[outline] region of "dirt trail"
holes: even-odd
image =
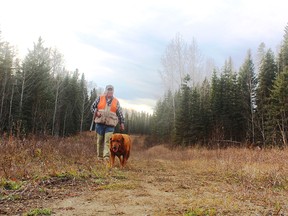
[[[102,187],[98,184],[88,187],[74,197],[66,198],[53,202],[47,203],[46,207],[51,208],[56,215],[99,215],[103,216],[108,215],[123,215],[127,216],[144,215],[151,216],[184,215],[188,212],[192,215],[204,216],[205,215],[239,215],[243,216],[260,215],[288,215],[287,190],[275,190],[267,188],[259,188],[235,182],[232,177],[225,180],[221,174],[217,173],[221,165],[221,161],[211,164],[211,161],[207,163],[202,158],[198,161],[194,153],[184,150],[173,151],[169,150],[163,146],[156,146],[147,150],[139,148],[142,144],[138,144],[133,150],[127,166],[124,170],[117,168],[107,171],[108,178],[110,178],[109,184]]]
[[[146,162],[146,166],[136,169],[135,168],[136,159],[134,157],[133,162],[131,161],[130,168],[124,171],[127,179],[116,181],[111,187],[106,189],[90,188],[90,191],[84,191],[80,194],[74,197],[64,199],[60,201],[58,200],[47,207],[51,208],[58,215],[140,215],[183,215],[186,206],[180,203],[184,201],[181,195],[181,190],[185,190],[190,187],[182,185],[182,177],[178,177],[174,174],[175,170],[168,171],[163,167],[168,165],[161,161]],[[140,164],[144,165],[145,161]]]
[[[250,216],[255,215],[288,215],[288,192],[285,181],[279,178],[280,172],[275,176],[271,176],[275,186],[271,186],[271,182],[253,177],[255,171],[251,170],[252,176],[245,175],[244,171],[249,172],[251,158],[260,158],[260,152],[250,152],[249,158],[247,152],[241,153],[240,161],[245,161],[238,167],[234,161],[237,157],[237,151],[232,155],[224,151],[209,151],[193,149],[171,150],[163,146],[157,146],[147,149],[143,148],[144,140],[134,137],[134,145],[127,166],[120,170],[118,157],[116,161],[116,168],[110,169],[104,164],[95,165],[91,171],[96,173],[83,179],[59,178],[52,178],[30,186],[27,190],[22,192],[29,198],[18,201],[0,201],[0,215],[18,215],[6,213],[11,212],[26,212],[30,209],[41,208],[47,208],[52,210],[52,215],[78,216],[85,215],[90,216],[123,215],[127,216],[144,215],[150,216],[185,215],[205,216],[232,215]],[[247,157],[248,163],[242,158]]]
[[[182,204],[181,190],[188,189],[182,186],[183,175],[179,175],[179,169],[169,161],[158,159],[152,159],[147,150],[143,155],[138,149],[134,149],[125,169],[120,169],[117,162],[116,167],[108,171],[109,178],[114,178],[107,187],[101,188],[99,185],[91,186],[86,190],[79,193],[73,197],[65,198],[61,200],[55,200],[55,202],[46,203],[46,208],[51,208],[56,215],[110,215],[167,215],[183,215],[187,206]],[[153,148],[149,151],[153,152]]]

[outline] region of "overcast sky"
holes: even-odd
[[[259,44],[263,42],[275,52],[284,35],[284,29],[288,22],[287,0],[177,0],[173,1],[165,0],[113,0],[8,0],[0,0],[0,30],[2,34],[2,39],[16,47],[21,59],[33,48],[33,44],[41,36],[44,41],[44,46],[55,48],[64,55],[66,69],[73,71],[78,68],[80,73],[84,73],[87,81],[103,88],[108,84],[115,85],[115,94],[123,107],[146,111],[151,113],[159,97],[163,95],[162,83],[158,72],[161,68],[161,58],[170,42],[179,33],[188,44],[195,38],[199,49],[205,58],[213,58],[218,67],[222,67],[227,59],[231,57],[237,69],[243,62],[248,49],[252,49],[252,55],[256,54]]]

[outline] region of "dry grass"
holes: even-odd
[[[155,146],[144,153],[143,158],[156,159],[162,164],[161,170],[166,173],[173,170],[169,178],[163,179],[158,176],[155,180],[161,182],[173,181],[172,176],[182,176],[179,178],[174,178],[179,182],[174,184],[185,191],[181,196],[183,202],[188,207],[186,215],[288,215],[288,149],[281,150],[277,149],[261,150],[257,150],[242,148],[233,148],[214,150],[209,150],[202,148],[180,149],[172,151],[164,146]]]
[[[25,192],[38,189],[37,194],[48,194],[52,197],[54,192],[60,198],[59,191],[65,196],[83,189],[83,183],[88,190],[92,186],[99,190],[136,190],[139,197],[150,197],[160,207],[155,210],[153,215],[288,215],[288,149],[276,149],[262,150],[242,148],[233,148],[213,150],[208,150],[204,148],[169,149],[163,145],[155,146],[149,149],[143,149],[144,137],[133,136],[133,144],[132,155],[128,162],[128,167],[124,170],[118,169],[110,170],[104,165],[96,162],[95,133],[87,133],[70,138],[38,140],[34,138],[30,140],[23,141],[8,139],[0,139],[0,201],[6,205],[5,214],[13,199],[13,205],[19,200],[23,202],[24,197],[33,199],[33,196],[24,196]],[[22,212],[28,208],[23,207],[14,209],[14,213]],[[176,196],[170,202],[166,195]],[[31,204],[31,208],[40,206]],[[54,187],[61,188],[56,191]],[[148,199],[147,204],[152,205]]]
[[[76,172],[85,175],[91,171],[91,166],[96,165],[95,156],[95,146],[93,145],[94,141],[94,134],[88,135],[83,134],[78,136],[62,139],[51,138],[43,140],[35,138],[23,141],[10,139],[0,141],[0,175],[6,179],[25,180],[38,178],[42,178],[46,176],[54,176],[63,173],[70,173],[72,174]]]

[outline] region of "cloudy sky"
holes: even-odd
[[[165,0],[59,0],[0,0],[0,28],[2,39],[15,46],[18,51],[20,58],[26,55],[41,35],[46,47],[55,48],[64,55],[66,68],[72,71],[78,68],[80,73],[84,73],[87,82],[93,82],[95,86],[104,88],[108,84],[115,85],[115,94],[123,107],[151,113],[159,97],[163,95],[163,90],[160,76],[158,71],[161,70],[161,58],[170,42],[179,33],[188,44],[195,38],[199,49],[204,57],[214,59],[217,66],[220,67],[224,65],[225,60],[231,57],[237,68],[241,65],[249,48],[255,54],[260,43],[264,42],[266,46],[276,52],[283,37],[284,29],[288,22],[287,0],[177,0],[173,1]]]

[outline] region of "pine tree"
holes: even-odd
[[[8,42],[2,42],[0,38],[0,130],[5,130],[7,131],[11,129],[11,109],[12,104],[11,97],[13,97],[12,90],[14,87],[14,82],[13,67],[15,54],[13,49]]]
[[[34,133],[39,132],[46,133],[48,128],[51,123],[51,116],[53,116],[53,100],[54,96],[51,90],[50,61],[50,49],[44,47],[43,42],[40,36],[36,45],[34,42],[34,49],[29,51],[23,62],[23,70],[22,83],[23,97],[20,102],[20,107],[21,111],[20,116],[25,120],[26,124],[27,131]]]
[[[152,129],[151,132],[155,137],[158,141],[171,143],[173,139],[175,131],[174,132],[175,124],[173,116],[174,110],[173,105],[174,97],[171,91],[169,91],[165,94],[163,99],[158,101],[156,105],[155,111],[151,121],[152,125]]]
[[[269,108],[271,115],[270,123],[275,124],[276,130],[277,131],[279,131],[279,134],[276,134],[276,144],[282,143],[282,147],[283,146],[287,147],[288,143],[287,141],[288,135],[288,101],[287,97],[288,93],[288,68],[286,68],[276,79],[274,83],[273,89],[271,95],[271,103],[269,104]],[[278,140],[282,140],[279,143]],[[279,135],[279,139],[277,138]]]
[[[224,139],[223,123],[222,114],[223,100],[222,81],[217,75],[217,73],[215,69],[212,76],[211,91],[211,126],[212,124],[211,133],[211,139],[213,140]]]
[[[257,75],[259,73],[262,62],[266,53],[267,52],[265,43],[263,41],[259,46],[257,50],[257,54],[255,58],[255,63],[256,61],[255,69]]]
[[[202,127],[202,138],[203,143],[207,144],[207,142],[210,138],[210,135],[212,123],[211,101],[211,87],[209,82],[208,79],[205,79],[202,84],[201,88],[200,89],[200,112]]]
[[[203,122],[201,114],[201,108],[200,95],[199,88],[195,87],[191,90],[190,96],[191,94],[190,99],[189,101],[190,103],[189,105],[190,109],[189,114],[189,118],[188,116],[190,126],[188,136],[189,136],[188,141],[189,145],[195,144],[200,142],[203,136]]]
[[[55,48],[52,53],[51,60],[51,74],[53,86],[54,102],[54,109],[53,114],[52,125],[51,134],[54,135],[59,136],[60,124],[59,117],[60,111],[59,113],[60,107],[59,109],[61,100],[60,102],[61,93],[62,95],[64,90],[63,87],[64,77],[68,72],[65,70],[63,62],[63,54],[59,53]]]
[[[258,80],[259,80],[259,84],[256,90],[257,120],[257,127],[261,136],[261,141],[263,145],[265,145],[269,143],[271,136],[269,133],[268,119],[270,114],[266,105],[267,103],[268,105],[271,92],[276,75],[277,71],[277,67],[275,61],[274,55],[271,49],[269,49],[265,55],[261,65]],[[272,131],[274,130],[269,130]]]
[[[283,41],[281,47],[281,49],[279,55],[279,70],[280,72],[285,71],[288,66],[288,24],[285,28],[284,32],[285,32],[284,36],[283,37]]]
[[[224,67],[223,66],[223,71],[220,78],[220,83],[221,87],[220,92],[221,90],[221,96],[222,106],[220,115],[223,123],[224,135],[224,139],[231,140],[233,140],[233,120],[234,108],[235,102],[234,93],[235,75],[233,71],[232,61],[231,58],[227,61],[226,60]]]
[[[254,70],[254,66],[251,55],[251,51],[249,49],[247,55],[246,59],[240,69],[239,73],[238,84],[239,82],[240,92],[239,90],[241,102],[240,107],[243,121],[242,121],[238,123],[243,125],[241,131],[245,132],[244,137],[251,143],[255,143],[255,104],[256,88],[257,82]]]
[[[176,119],[176,125],[175,130],[176,128],[175,138],[176,143],[180,144],[181,145],[186,146],[190,144],[189,142],[191,126],[190,115],[190,93],[191,90],[187,83],[190,81],[190,77],[188,74],[184,79],[182,84],[180,100],[179,109],[177,110]]]
[[[84,129],[89,127],[86,124],[87,116],[90,110],[88,98],[87,89],[87,85],[84,74],[82,74],[79,86],[80,90],[79,88],[80,93],[79,91],[80,112],[80,130],[78,131],[82,132],[83,130]]]

